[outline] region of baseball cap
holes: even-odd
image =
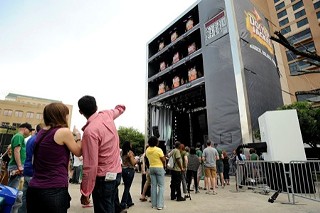
[[[21,128],[26,128],[30,131],[32,131],[36,129],[32,128],[31,124],[27,123],[23,123],[18,127]]]

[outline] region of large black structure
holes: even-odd
[[[199,0],[147,43],[148,55],[147,61],[148,67],[148,94],[147,137],[152,136],[152,127],[157,126],[160,134],[160,140],[166,141],[166,145],[172,147],[172,143],[176,140],[193,147],[198,142],[204,143],[208,139],[220,144],[220,148],[231,151],[237,148],[239,144],[252,142],[252,130],[258,129],[258,117],[266,111],[275,109],[283,104],[281,95],[280,78],[274,56],[273,46],[269,38],[268,23],[260,12],[247,0],[236,1],[212,0]]]

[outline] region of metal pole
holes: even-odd
[[[248,143],[252,142],[252,137],[251,122],[249,110],[247,93],[244,72],[244,68],[242,56],[241,51],[241,47],[239,34],[234,5],[234,0],[225,0],[225,4],[228,23],[228,27],[231,47],[233,66],[234,66],[234,70],[236,89],[237,93],[240,122],[242,138],[242,143]]]

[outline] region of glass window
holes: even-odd
[[[289,23],[289,22],[288,18],[286,18],[280,21],[279,22],[280,27],[288,23]]]
[[[297,19],[305,15],[306,15],[306,13],[304,9],[296,13],[295,14],[295,18]]]
[[[1,122],[1,126],[6,127],[7,127],[11,124],[8,122]]]
[[[41,120],[42,118],[42,114],[41,113],[37,113],[36,115],[36,119]]]
[[[281,0],[274,0],[274,2],[275,4]]]
[[[320,19],[320,11],[316,13],[317,17],[317,19]]]
[[[281,3],[275,6],[275,8],[277,11],[285,7],[285,3],[283,2],[281,2]]]
[[[300,0],[300,1],[292,6],[294,11],[302,7],[303,5],[303,4],[302,0]]]
[[[13,111],[9,109],[5,109],[3,113],[4,116],[8,116],[11,117],[12,115],[12,113]]]
[[[294,35],[287,38],[287,40],[291,43],[296,43],[300,42],[300,41],[305,39],[311,37],[311,32],[309,28],[307,29],[302,31]]]
[[[294,2],[296,0],[291,0],[291,2]]]
[[[298,61],[298,66],[300,70],[306,69],[306,68],[310,66],[310,63],[306,62],[302,60],[300,61]]]
[[[314,8],[316,9],[320,8],[320,1],[319,1],[315,3],[314,4]]]
[[[297,63],[291,63],[290,65],[289,63],[290,74],[294,74],[292,75],[298,74],[298,69],[299,71]]]
[[[291,27],[289,26],[287,27],[286,27],[281,30],[281,34],[284,35],[287,33],[291,32]]]
[[[299,28],[307,24],[308,24],[308,22],[307,18],[305,18],[297,22],[297,27]]]
[[[320,97],[319,95],[310,93],[311,94],[298,94],[296,93],[297,102],[298,101],[306,101],[312,99],[310,100],[314,99],[318,99],[319,101]]]
[[[20,123],[13,123],[12,126],[16,128],[17,128],[22,124]]]
[[[286,14],[287,16],[287,11],[285,10],[282,11],[277,14],[278,19],[279,19],[285,16]]]
[[[290,51],[286,51],[287,58],[288,62],[289,62],[296,59],[297,57],[294,53]]]
[[[34,113],[32,112],[27,112],[26,114],[26,118],[33,118],[34,117]]]
[[[19,110],[15,111],[15,117],[22,117],[23,116],[23,112],[21,111],[17,111]]]
[[[313,41],[311,41],[311,42],[300,46],[296,48],[298,51],[304,51],[315,52],[315,46]]]

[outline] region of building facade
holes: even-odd
[[[308,53],[320,55],[320,29],[319,25],[320,21],[320,0],[273,0],[267,1],[255,0],[251,0],[256,6],[267,18],[272,32],[279,31],[289,42],[293,46],[298,50]],[[290,104],[296,101],[302,101],[306,100],[314,102],[320,102],[320,72],[319,62],[297,55],[274,41],[275,51],[277,59],[279,71],[281,75],[281,84],[283,95],[284,104]]]
[[[147,64],[148,68],[147,78],[148,92],[148,112],[147,116],[148,136],[159,132],[159,139],[171,148],[174,141],[179,141],[188,146],[194,146],[198,142],[204,144],[208,139],[219,144],[220,148],[232,152],[239,144],[253,142],[252,131],[258,129],[258,117],[267,111],[273,110],[283,105],[282,91],[278,69],[268,27],[268,23],[261,12],[248,0],[235,1],[219,0],[199,0],[178,17],[169,25],[151,39],[147,46],[148,52]]]
[[[12,129],[17,128],[22,123],[28,122],[35,128],[38,123],[43,123],[43,110],[46,105],[53,102],[62,102],[60,101],[35,97],[17,94],[9,93],[5,98],[5,100],[0,100],[0,123],[1,127],[0,131],[6,131],[7,128]],[[70,113],[68,122],[71,123],[72,112],[73,106],[71,105],[67,105]]]

